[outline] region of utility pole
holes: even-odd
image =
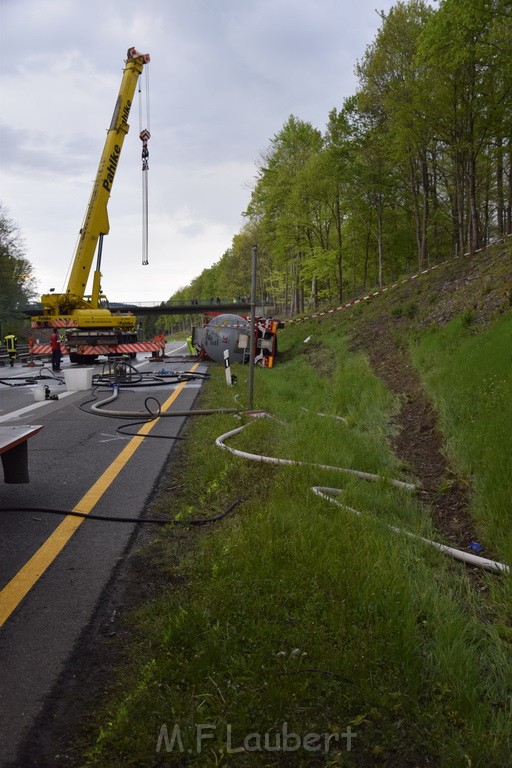
[[[255,345],[255,328],[256,306],[256,276],[257,254],[257,245],[252,245],[252,264],[251,287],[251,301],[250,324],[250,346],[249,369],[249,380],[248,407],[249,411],[253,409],[254,377]]]

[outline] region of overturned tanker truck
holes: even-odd
[[[199,355],[204,359],[208,358],[216,362],[224,363],[224,352],[228,349],[230,362],[248,363],[250,358],[250,317],[232,314],[219,314],[210,312],[205,314],[203,327],[193,327],[191,343]],[[268,368],[273,367],[277,353],[277,339],[278,321],[271,318],[255,318],[254,347],[254,360],[257,365]]]

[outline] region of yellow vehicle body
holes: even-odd
[[[65,315],[61,314],[49,315],[45,315],[32,318],[32,327],[49,328],[57,327],[68,328],[87,328],[91,329],[98,328],[104,329],[107,328],[120,329],[124,330],[133,328],[135,317],[130,314],[115,314],[106,308],[100,308],[96,309],[75,309],[72,313]],[[37,326],[34,325],[34,321],[37,321]]]
[[[32,318],[32,328],[66,327],[74,328],[128,331],[135,334],[136,318],[130,314],[114,314],[100,305],[105,299],[101,292],[101,252],[103,236],[109,233],[109,224],[107,208],[125,137],[129,130],[128,119],[138,79],[145,65],[150,59],[149,54],[140,54],[133,48],[129,48],[119,92],[95,180],[65,293],[61,294],[51,293],[44,294],[41,298],[43,314]],[[92,292],[89,296],[85,293],[95,254],[98,249],[98,259],[93,278]]]

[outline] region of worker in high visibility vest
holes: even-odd
[[[188,337],[186,340],[186,342],[188,349],[190,355],[195,355],[196,353],[196,351],[192,343],[192,337]]]
[[[13,367],[16,356],[16,349],[17,339],[14,334],[10,334],[5,336],[4,341],[9,358],[11,367]]]

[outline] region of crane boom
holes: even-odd
[[[109,233],[109,225],[107,208],[124,139],[129,130],[128,119],[138,79],[143,70],[143,65],[149,61],[149,55],[139,53],[132,47],[128,52],[128,56],[111,122],[101,157],[85,219],[82,229],[66,291],[66,296],[83,298],[98,243],[101,237]],[[99,269],[96,269],[95,282],[91,299],[91,306],[97,309],[99,296]]]
[[[129,312],[111,312],[100,300],[105,298],[101,293],[101,258],[103,238],[109,231],[109,222],[107,209],[125,137],[129,129],[128,120],[138,79],[144,67],[150,60],[149,54],[141,54],[134,48],[129,48],[119,92],[86,212],[65,293],[48,293],[41,297],[43,314],[32,318],[31,327],[37,329],[66,328],[66,339],[62,349],[69,353],[71,362],[88,363],[97,359],[98,355],[128,354],[132,356],[141,351],[160,351],[165,342],[161,339],[157,342],[139,342],[136,329],[137,318]],[[140,135],[143,145],[143,169],[147,169],[147,141],[151,135],[146,129]],[[90,296],[85,293],[96,251],[97,259]]]
[[[143,66],[151,60],[149,54],[141,54],[134,49],[130,48],[111,122],[108,131],[82,228],[66,290],[65,294],[46,294],[41,297],[44,311],[54,315],[67,315],[75,309],[98,309],[100,294],[100,268],[102,239],[109,231],[109,224],[107,208],[125,136],[129,131],[128,119],[138,79],[143,70]],[[85,293],[96,249],[99,255],[97,267],[95,271],[91,296],[86,297]]]

